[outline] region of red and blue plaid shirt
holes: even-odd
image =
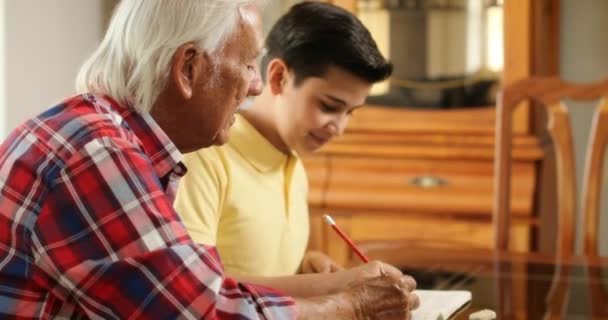
[[[295,317],[294,301],[274,290],[243,284],[225,277],[215,249],[192,243],[172,205],[177,180],[187,172],[180,160],[182,155],[149,115],[142,115],[109,99],[92,95],[83,95],[69,99],[25,123],[15,130],[0,147],[0,319],[96,318],[101,319],[290,319]]]

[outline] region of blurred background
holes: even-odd
[[[569,81],[589,82],[608,78],[608,0],[336,0],[331,1],[356,13],[372,33],[380,48],[395,64],[395,72],[392,78],[375,86],[367,101],[370,105],[355,116],[347,134],[334,145],[342,146],[306,160],[311,186],[312,237],[311,245],[327,252],[339,261],[349,262],[348,249],[322,226],[319,215],[329,210],[358,243],[404,241],[412,245],[491,247],[492,156],[493,122],[496,93],[504,82],[514,81],[522,74],[557,74]],[[80,65],[100,41],[117,0],[0,0],[0,139],[23,121],[74,93],[74,79]],[[516,225],[517,250],[553,250],[551,239],[536,233],[537,225],[554,225],[555,175],[548,158],[543,158],[543,116],[526,111],[518,113],[515,132],[535,143],[530,158],[516,159],[513,196],[518,200],[512,208],[527,222]],[[582,164],[593,110],[569,105],[572,116],[579,186],[582,176]],[[298,0],[269,0],[264,12],[266,32],[278,17]],[[602,201],[603,216],[600,220],[600,252],[608,255],[608,205]],[[608,190],[604,190],[602,199],[608,199]],[[583,243],[579,231],[578,248]],[[520,3],[529,4],[532,12]],[[608,181],[606,171],[602,181]]]
[[[488,91],[499,78],[503,65],[501,52],[491,54],[502,49],[502,39],[499,35],[502,30],[502,1],[427,1],[432,4],[425,7],[416,1],[368,1],[355,1],[359,17],[366,23],[383,51],[395,62],[397,68],[393,83],[384,83],[374,88],[369,102],[395,107],[432,108],[470,107],[491,104],[494,98]],[[73,81],[80,64],[100,40],[112,9],[119,0],[1,0],[0,5],[0,137],[5,137],[8,132],[28,117],[32,116],[74,92]],[[582,82],[597,80],[608,76],[608,0],[560,0],[559,5],[559,55],[559,74],[565,79]],[[475,92],[482,96],[473,101],[455,93],[452,100],[444,98],[451,95],[436,89],[415,90],[399,84],[398,79],[413,85],[429,85],[453,80],[462,81],[476,74],[484,79]],[[574,112],[574,129],[577,141],[585,141],[592,111],[577,108]],[[265,29],[297,0],[270,0],[265,10]],[[602,219],[602,233],[608,234],[608,219]],[[395,41],[395,36],[406,37],[409,41]],[[465,34],[475,28],[474,37]],[[399,53],[405,53],[405,59],[400,59]],[[577,143],[583,149],[585,144]],[[415,47],[424,47],[416,51]],[[577,152],[582,158],[583,152]],[[444,99],[437,98],[443,94]]]

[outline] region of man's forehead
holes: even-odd
[[[253,5],[247,5],[242,7],[240,11],[241,12],[241,16],[244,22],[248,24],[253,25],[256,31],[256,32],[263,33],[262,16],[261,11],[258,6],[251,4]]]
[[[252,59],[256,57],[261,49],[260,45],[258,42],[257,29],[252,16],[256,12],[246,6],[240,8],[240,18],[237,27],[224,45],[222,51],[224,55],[234,55],[242,59]]]
[[[255,50],[255,54],[259,55],[260,52],[263,45],[263,25],[261,12],[259,8],[255,5],[249,5],[244,7],[241,11],[243,22],[247,27],[252,29],[255,33],[256,48],[252,48]]]
[[[244,34],[242,36],[247,39],[241,39],[246,51],[247,59],[253,59],[260,55],[263,44],[263,30],[261,13],[258,7],[254,5],[249,5],[241,8],[241,27]]]

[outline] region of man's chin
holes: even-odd
[[[223,130],[214,138],[213,145],[218,146],[219,146],[223,145],[227,143],[229,139],[229,130],[227,129]]]
[[[221,146],[227,143],[227,139],[225,140],[219,140],[215,141],[213,145],[216,146]]]

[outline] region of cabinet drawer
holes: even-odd
[[[351,213],[335,210],[332,215],[336,222],[349,236],[356,244],[369,249],[376,247],[389,247],[398,244],[406,247],[419,248],[450,248],[490,249],[494,247],[492,223],[487,219],[482,219],[442,216],[413,213],[405,215],[366,211]],[[335,260],[343,264],[358,260],[352,251],[334,231],[322,221],[321,211],[313,209],[311,223],[312,230],[311,237],[312,248],[326,252]],[[510,249],[524,252],[529,250],[531,231],[534,226],[525,219],[515,219],[512,224]]]
[[[325,184],[314,180],[318,175],[312,177],[311,188],[322,187],[321,196],[324,207],[359,210],[374,210],[404,212],[432,212],[452,214],[490,215],[492,210],[493,196],[493,163],[489,161],[462,161],[398,159],[386,159],[374,157],[363,157],[353,158],[341,156],[333,156],[327,159],[328,165]],[[532,198],[535,181],[534,166],[532,162],[514,163],[512,174],[512,212],[517,215],[530,215],[532,211]]]
[[[448,247],[489,249],[493,247],[493,230],[491,222],[478,219],[456,219],[449,217],[435,217],[410,215],[406,216],[392,215],[373,215],[364,214],[350,216],[350,228],[349,233],[355,242],[361,243],[372,242],[382,242],[389,243],[406,242],[417,247]],[[515,220],[511,229],[512,235],[511,249],[524,250],[528,247],[530,226],[527,222]],[[330,241],[338,241],[330,236]]]

